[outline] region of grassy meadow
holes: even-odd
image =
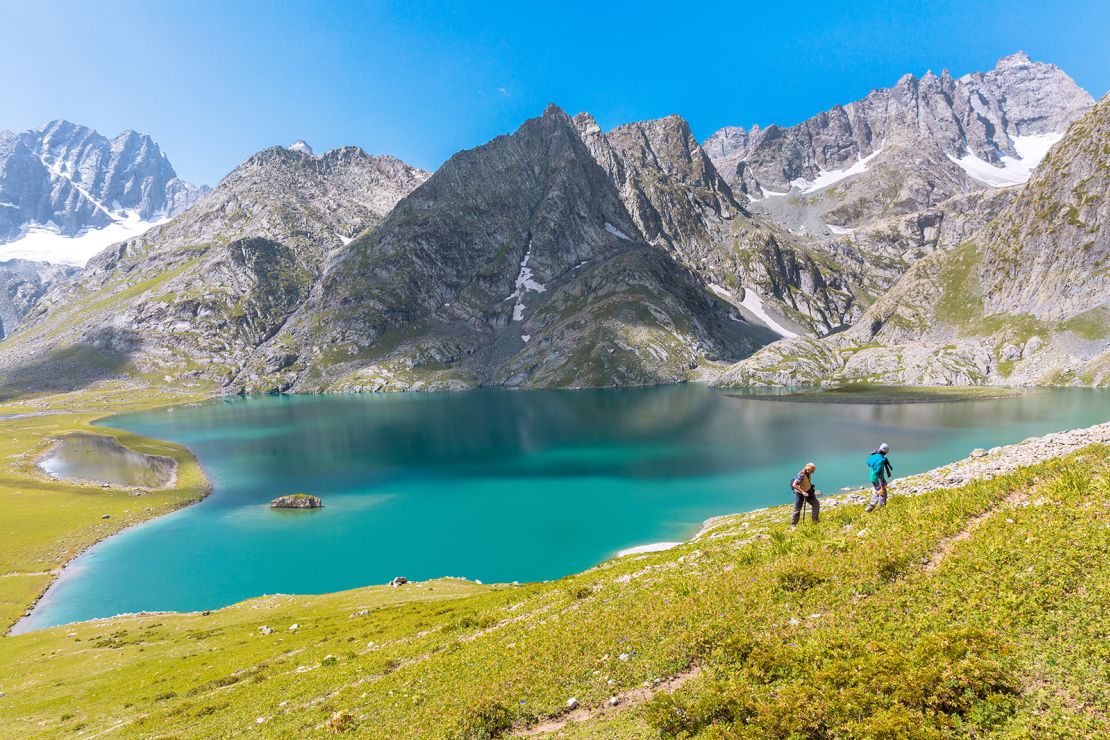
[[[1104,615],[1110,612],[1110,454],[1097,446],[987,482],[915,497],[894,497],[886,509],[867,516],[860,505],[826,507],[820,525],[788,530],[786,506],[722,518],[695,541],[664,552],[625,556],[552,583],[485,586],[458,580],[369,588],[320,596],[267,596],[208,613],[140,615],[93,621],[0,639],[0,736],[91,737],[331,736],[484,738],[537,732],[562,737],[1096,737],[1110,735],[1110,659]],[[94,490],[64,490],[50,483],[37,507],[21,515],[37,529],[2,546],[21,570],[44,572],[112,526],[145,516],[153,498]],[[37,588],[30,582],[4,591],[15,615]],[[180,487],[158,500],[167,509],[201,495],[202,488]],[[29,419],[76,429],[98,413]],[[57,525],[40,524],[61,508]],[[62,547],[43,538],[67,537]]]
[[[117,430],[91,426],[94,420],[113,414],[201,400],[203,395],[135,387],[132,383],[110,382],[79,392],[25,399],[0,405],[0,505],[3,511],[0,529],[0,631],[7,631],[51,582],[60,568],[89,545],[126,527],[167,512],[202,498],[210,488],[191,453],[179,445],[151,440]],[[51,479],[37,467],[37,461],[50,448],[53,439],[74,432],[90,432],[111,436],[134,451],[171,457],[177,462],[177,481],[172,488],[135,495],[130,491],[91,485],[75,485]]]

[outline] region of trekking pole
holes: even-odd
[[[803,505],[801,513],[801,517],[798,523],[804,522],[806,517],[808,502],[808,498],[803,496]]]

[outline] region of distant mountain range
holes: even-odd
[[[1110,199],[1104,124],[1107,101],[1097,104],[1059,69],[1016,53],[983,75],[904,77],[897,85],[789,128],[724,129],[700,145],[680,116],[627,124],[604,133],[588,113],[571,117],[554,105],[513,133],[454,156],[433,174],[349,146],[317,155],[304,141],[259,152],[235,169],[215,190],[169,221],[99,253],[77,276],[42,276],[34,299],[10,303],[23,325],[0,346],[0,372],[28,387],[47,378],[78,385],[114,374],[213,383],[227,391],[288,392],[634,385],[704,379],[726,384],[791,384],[856,379],[903,383],[1110,383],[1110,322],[1105,203]],[[146,196],[97,184],[94,166],[74,182],[77,165],[46,165],[66,175],[59,185],[83,214],[85,190],[140,218],[164,218],[182,203],[168,165],[144,179]],[[82,160],[44,154],[41,163]]]
[[[194,186],[178,178],[172,165],[150,136],[128,130],[111,140],[89,128],[59,119],[40,129],[15,133],[0,130],[0,255],[81,264],[103,247],[135,235],[188,209],[210,191],[206,186]]]
[[[717,381],[723,385],[800,385],[860,381],[918,385],[983,384],[1110,386],[1110,93],[1075,123],[1035,170],[1027,185],[1013,190],[994,217],[962,243],[922,258],[846,332],[822,339],[800,338],[774,344],[730,369]]]
[[[1059,140],[1068,126],[1094,104],[1092,97],[1056,66],[1032,61],[1021,52],[1000,59],[992,71],[953,78],[945,69],[939,77],[929,72],[919,79],[907,73],[894,87],[875,90],[864,99],[833,108],[792,127],[723,128],[709,137],[703,145],[726,181],[761,211],[768,212],[790,227],[815,235],[838,234],[873,221],[932,207],[951,197],[987,187],[1022,184],[1052,144]]]

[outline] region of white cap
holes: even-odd
[[[889,451],[890,450],[890,446],[886,443],[885,442],[881,444],[880,445],[878,449],[879,451],[884,453]]]

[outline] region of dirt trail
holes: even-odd
[[[1013,492],[986,511],[970,520],[964,528],[959,532],[940,541],[930,556],[924,567],[925,572],[931,572],[937,569],[941,563],[955,548],[957,544],[970,538],[976,528],[993,515],[1006,509],[1012,508],[1028,498],[1028,492],[1019,490]]]
[[[521,726],[514,728],[512,735],[518,737],[536,736],[557,732],[570,724],[609,716],[635,707],[647,701],[660,692],[673,692],[688,681],[697,677],[702,671],[701,666],[696,666],[649,687],[642,687],[614,694],[618,700],[616,707],[608,704],[596,707],[579,708],[529,727]]]

